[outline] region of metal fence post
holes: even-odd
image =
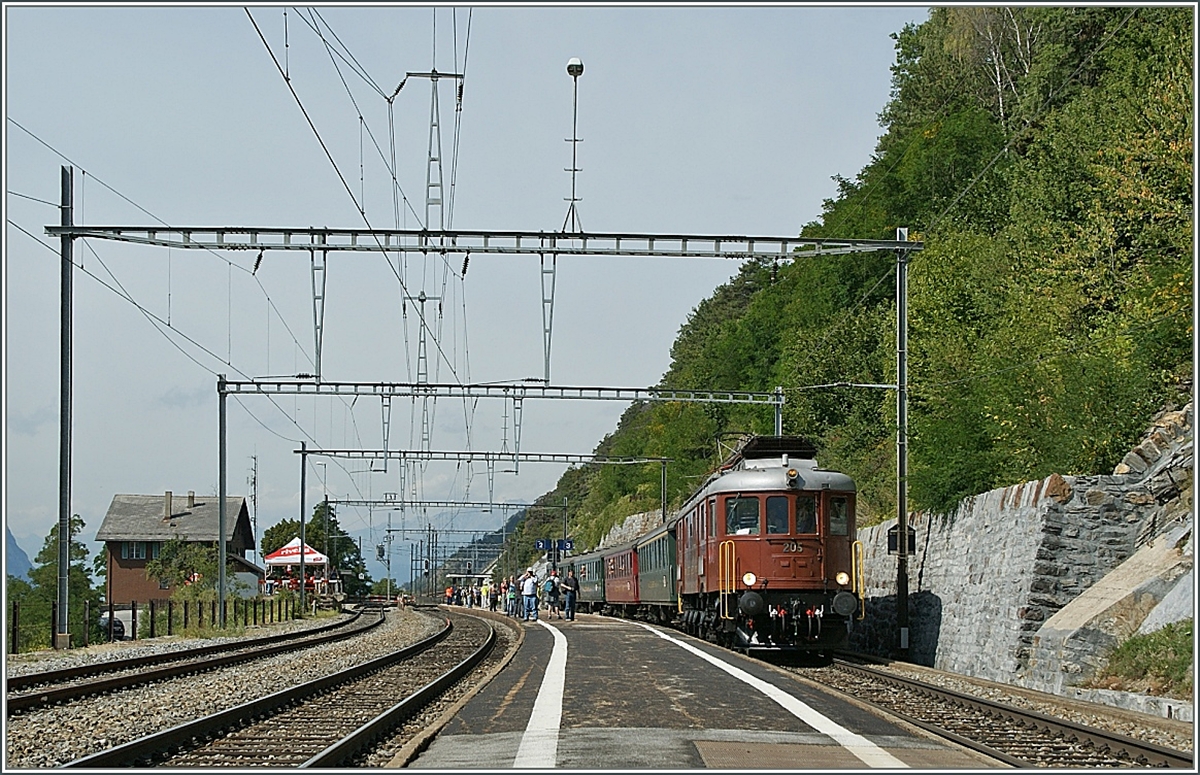
[[[151,599],[149,602],[149,637],[153,639],[156,637],[156,607],[155,600]]]
[[[131,630],[132,632],[131,637],[132,641],[137,639],[138,621],[138,605],[136,600],[131,601]]]
[[[12,626],[11,649],[11,653],[15,654],[19,653],[19,615],[20,607],[19,602],[13,600],[12,609]]]

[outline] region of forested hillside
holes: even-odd
[[[895,239],[897,226],[925,244],[910,264],[910,508],[946,509],[965,496],[1056,472],[1078,474],[1110,472],[1157,410],[1190,390],[1192,377],[1193,12],[1191,8],[952,8],[935,9],[925,23],[897,32],[892,99],[880,112],[882,133],[871,162],[853,177],[837,177],[839,192],[802,236]],[[821,464],[850,472],[860,485],[860,522],[895,513],[895,396],[893,391],[861,388],[803,389],[830,382],[895,382],[895,256],[883,253],[806,259],[777,266],[750,264],[695,309],[680,331],[662,387],[767,391],[786,388],[785,430],[815,439]],[[667,486],[671,503],[679,504],[719,458],[718,440],[728,433],[773,431],[768,408],[727,405],[646,404],[631,406],[596,452],[672,457]],[[617,519],[659,506],[659,466],[582,467],[567,472],[543,502],[558,505],[567,496],[573,532],[585,546],[595,543]]]

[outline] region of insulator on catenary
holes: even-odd
[[[467,272],[469,261],[469,255],[465,255],[462,267],[461,274],[464,279]]]
[[[260,266],[263,259],[263,252],[264,251],[260,250],[255,261],[252,271],[252,275],[256,274],[257,270]]]

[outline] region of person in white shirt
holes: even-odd
[[[537,579],[531,567],[526,572],[521,581],[521,588],[524,601],[524,621],[537,621],[538,617],[538,596],[537,598],[538,586]]]

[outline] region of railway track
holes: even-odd
[[[841,691],[926,730],[1015,767],[1158,767],[1194,769],[1193,755],[1049,716],[937,687],[908,678],[835,659],[834,666],[800,673],[806,678]]]
[[[63,766],[89,768],[144,766],[165,767],[343,767],[369,753],[372,747],[475,668],[497,642],[494,628],[483,620],[462,616],[429,638],[374,660],[130,742],[74,760]]]
[[[113,660],[8,678],[6,682],[6,715],[10,716],[32,709],[189,674],[211,670],[300,648],[305,648],[356,635],[380,624],[383,620],[381,608],[374,615],[368,614],[366,624],[361,623],[363,611],[326,626],[302,631],[130,658]]]

